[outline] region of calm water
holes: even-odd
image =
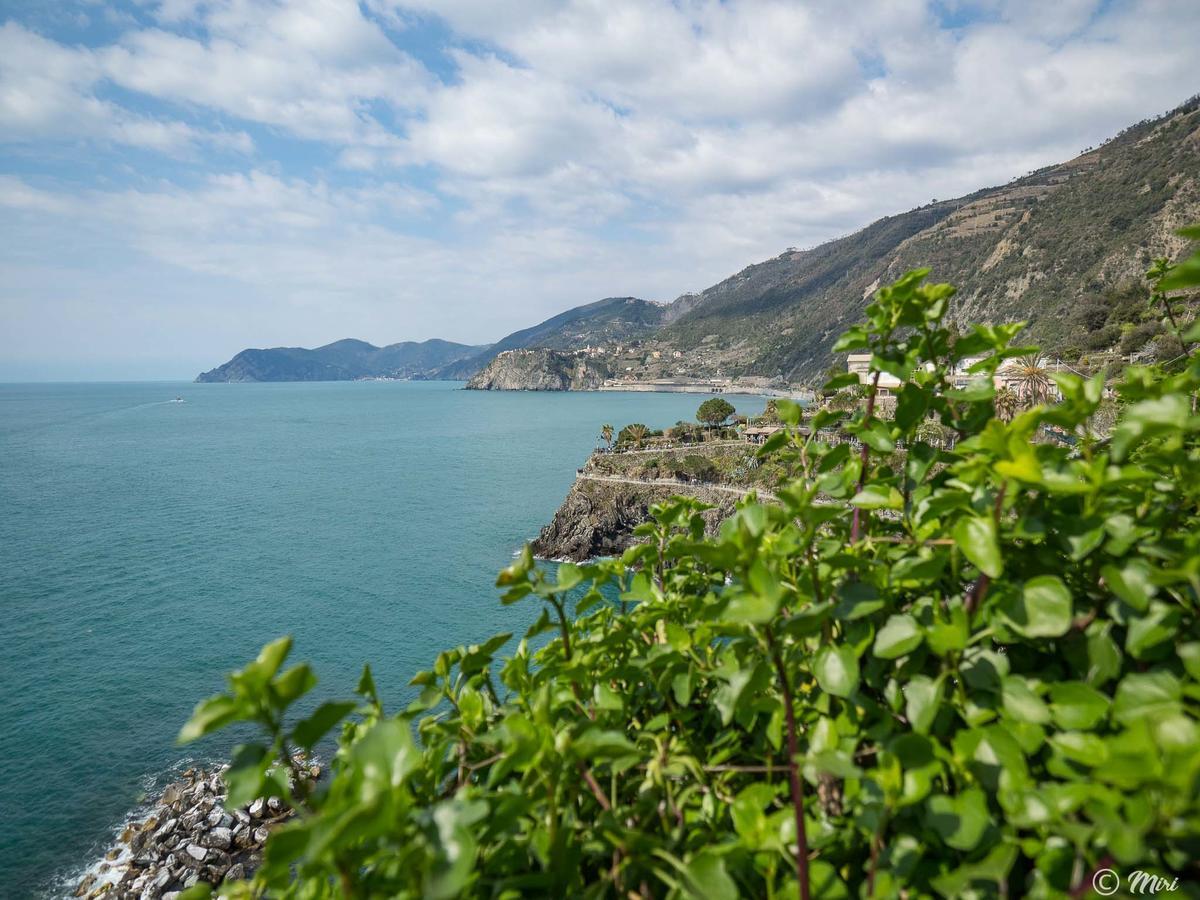
[[[500,607],[492,585],[496,571],[551,517],[604,423],[643,421],[655,428],[692,416],[702,397],[666,394],[506,394],[465,392],[448,383],[217,385],[144,383],[96,385],[0,385],[0,767],[0,898],[36,895],[98,851],[153,777],[185,757],[172,740],[196,701],[221,687],[224,672],[250,659],[262,643],[286,632],[296,637],[294,656],[316,664],[322,696],[348,695],[365,660],[394,708],[412,698],[406,681],[441,649],[528,625],[532,610]],[[189,753],[223,754],[230,745],[222,738]],[[739,398],[741,411],[760,409],[761,401]]]

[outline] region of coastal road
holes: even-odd
[[[745,488],[705,483],[695,483],[681,482],[675,479],[637,479],[618,476],[601,475],[585,473],[577,474],[577,480],[587,480],[643,486],[656,486],[673,487],[680,493],[686,493],[686,489],[690,487],[731,494],[741,497],[755,491],[760,498],[778,501],[778,497],[773,493],[765,490],[754,488]]]

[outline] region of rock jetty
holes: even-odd
[[[180,892],[200,881],[215,885],[248,877],[261,862],[262,848],[272,829],[294,814],[278,797],[260,798],[247,806],[230,810],[225,807],[226,787],[222,777],[228,766],[218,769],[188,768],[179,780],[167,785],[148,808],[148,813],[128,823],[102,861],[90,868],[74,890],[74,897],[122,900],[173,900]],[[303,778],[316,779],[320,774],[320,766],[307,761],[295,768]]]

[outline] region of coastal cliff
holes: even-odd
[[[574,353],[543,349],[519,349],[502,352],[468,382],[466,388],[472,390],[575,391],[600,389],[609,373],[605,363]]]
[[[580,562],[596,557],[617,555],[635,543],[633,531],[638,524],[649,520],[650,507],[678,495],[692,496],[715,507],[703,513],[708,533],[712,534],[723,520],[733,513],[739,495],[698,484],[642,484],[602,481],[581,477],[574,484],[550,523],[545,526],[532,544],[534,554],[541,558]]]
[[[577,561],[619,554],[635,542],[633,531],[637,525],[648,520],[650,507],[678,495],[694,497],[714,507],[704,513],[708,533],[714,533],[720,522],[732,514],[738,501],[753,489],[761,499],[771,501],[779,473],[775,465],[758,461],[754,447],[740,441],[713,441],[700,444],[612,453],[596,452],[587,460],[559,509],[533,542],[533,552],[541,558]]]

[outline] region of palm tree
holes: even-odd
[[[995,416],[1004,422],[1011,422],[1020,408],[1021,402],[1019,396],[1006,385],[1001,387],[995,392],[994,401]]]
[[[644,424],[630,424],[626,429],[629,438],[635,442],[636,446],[640,448],[643,442],[648,435],[649,429]]]
[[[1014,359],[1007,371],[1008,380],[1016,385],[1016,392],[1024,406],[1031,406],[1046,402],[1050,399],[1052,383],[1047,370],[1039,356],[1034,353]]]
[[[934,418],[926,418],[917,426],[914,435],[917,440],[935,446],[946,446],[951,438],[951,431]]]
[[[614,429],[612,425],[607,423],[603,425],[600,433],[602,438],[605,442],[608,449],[611,449],[614,432]]]

